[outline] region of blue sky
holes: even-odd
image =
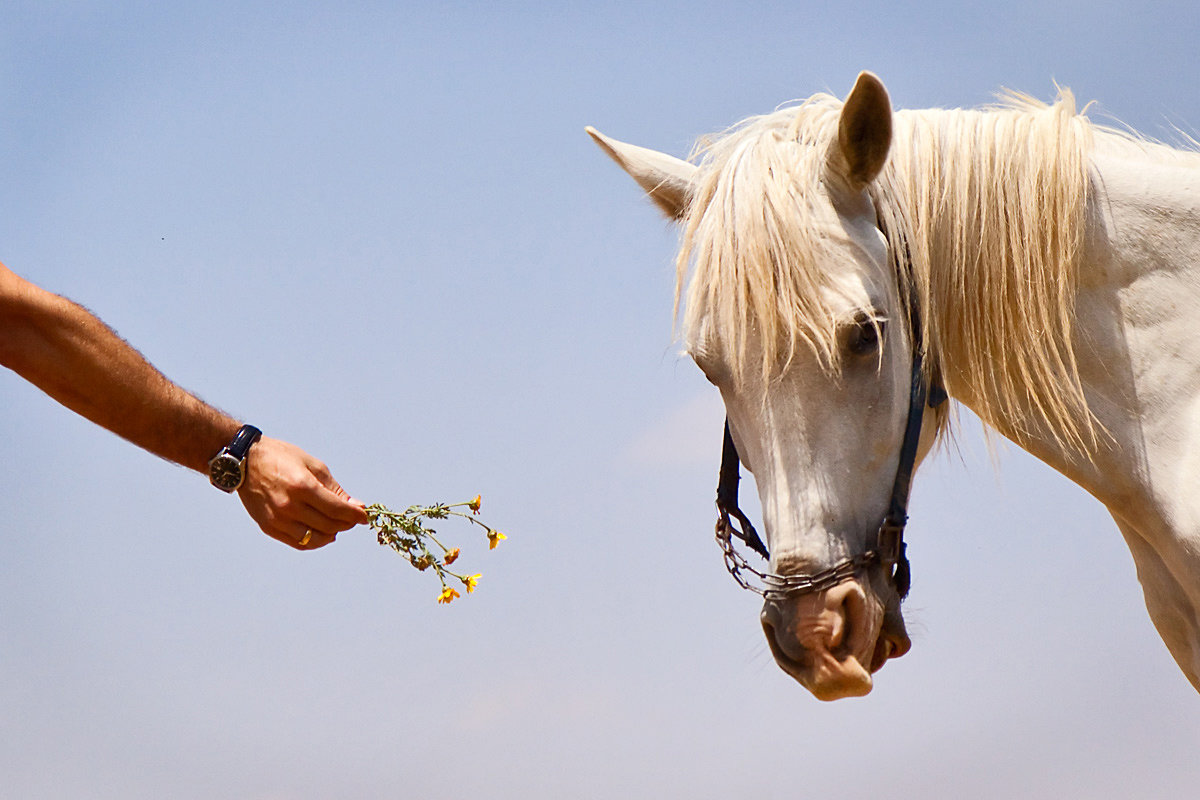
[[[484,495],[484,512],[511,537],[491,554],[468,530],[445,529],[484,578],[475,596],[437,607],[434,586],[359,529],[318,553],[297,554],[262,536],[230,497],[67,413],[13,375],[0,375],[0,526],[9,549],[0,565],[0,774],[13,797],[343,798],[838,797],[1107,798],[1188,794],[1198,782],[1196,697],[1158,639],[1144,610],[1131,559],[1105,511],[1081,491],[1013,448],[1001,448],[994,470],[977,429],[967,426],[961,456],[941,457],[919,473],[911,513],[913,652],[884,669],[868,699],[820,705],[772,664],[757,621],[758,603],[728,580],[711,535],[721,416],[720,400],[671,339],[673,231],[582,132],[588,123],[620,139],[684,155],[696,137],[820,90],[845,94],[862,68],[881,75],[897,107],[980,105],[1005,86],[1050,98],[1056,81],[1151,136],[1200,125],[1200,98],[1193,85],[1200,10],[1188,3],[894,3],[596,4],[8,3],[0,8],[0,261],[90,307],[185,388],[324,459],[352,494],[395,506]]]

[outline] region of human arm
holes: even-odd
[[[91,312],[24,279],[0,264],[0,364],[16,372],[66,407],[151,452],[206,475],[209,460],[234,436],[241,423],[174,384]],[[338,532],[367,521],[363,504],[347,496],[322,463],[287,442],[264,437],[250,449],[246,464],[246,479],[238,491],[246,510],[265,533],[295,548],[310,529],[314,531],[304,550],[328,544]]]

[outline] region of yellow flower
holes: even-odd
[[[499,543],[499,542],[508,538],[502,533],[495,530],[489,529],[487,536],[489,541],[489,549],[494,549]]]
[[[460,595],[456,590],[446,585],[438,598],[438,603],[443,604],[448,604],[456,598],[460,597]]]
[[[477,495],[474,499],[468,503],[468,506],[473,513],[478,514],[481,506],[481,495]]]
[[[460,554],[460,548],[454,548],[448,551],[447,551],[443,559],[444,564],[447,566],[453,564]]]
[[[476,587],[479,579],[481,578],[481,574],[476,574],[462,579],[467,593],[472,593]]]

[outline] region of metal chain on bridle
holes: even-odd
[[[877,549],[869,550],[859,556],[842,561],[830,568],[813,574],[783,575],[757,570],[737,550],[733,544],[732,537],[742,538],[742,532],[734,528],[723,511],[722,518],[717,522],[716,539],[722,549],[725,566],[738,585],[767,599],[782,599],[789,596],[819,592],[829,589],[850,578],[880,559]],[[907,561],[902,548],[899,563],[903,563],[907,573]],[[747,574],[758,580],[760,585],[751,582]]]
[[[907,595],[912,580],[903,534],[907,519],[907,506],[926,406],[935,408],[948,398],[939,382],[927,384],[923,368],[922,328],[915,289],[911,289],[909,301],[909,323],[913,354],[908,414],[894,482],[887,510],[878,529],[875,547],[815,573],[784,575],[756,570],[735,548],[733,539],[737,538],[764,559],[769,559],[769,551],[749,520],[738,506],[738,488],[740,481],[740,459],[726,419],[716,506],[719,513],[715,533],[727,570],[740,586],[771,600],[827,590],[875,564],[880,565],[902,599]]]

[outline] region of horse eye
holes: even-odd
[[[861,356],[875,353],[880,348],[880,341],[885,328],[885,321],[864,316],[856,320],[847,343],[847,348],[852,355]]]

